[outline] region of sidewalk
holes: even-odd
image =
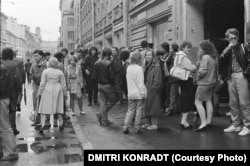
[[[22,112],[17,114],[17,128],[21,133],[16,137],[17,141],[19,153],[19,160],[15,162],[0,162],[0,166],[45,166],[49,165],[50,166],[54,165],[77,166],[83,166],[83,160],[82,151],[79,144],[79,141],[72,126],[72,123],[69,121],[63,132],[59,132],[59,128],[53,128],[53,125],[49,130],[45,130],[45,137],[42,137],[38,132],[33,129],[35,128],[30,126],[32,122],[29,119],[30,112],[32,111],[32,95],[31,86],[29,85],[26,87],[27,91],[27,107],[22,102]]]
[[[126,101],[123,105],[116,105],[109,113],[109,119],[115,124],[109,127],[100,126],[95,115],[99,108],[98,106],[94,106],[90,107],[86,106],[87,101],[86,97],[84,103],[85,103],[84,110],[87,114],[84,116],[78,116],[78,121],[81,127],[84,134],[84,140],[89,142],[93,145],[94,149],[248,149],[250,148],[249,139],[250,141],[250,136],[241,137],[236,134],[238,133],[224,133],[223,129],[229,126],[230,122],[230,118],[224,115],[229,109],[224,104],[222,108],[221,106],[220,113],[224,116],[213,118],[212,123],[213,126],[205,132],[196,132],[193,130],[188,130],[182,131],[179,125],[180,121],[180,115],[175,115],[171,117],[160,117],[159,124],[159,130],[151,131],[144,129],[144,133],[140,135],[134,134],[135,130],[131,127],[130,134],[127,135],[123,134],[122,126],[127,110],[127,105]],[[193,115],[189,117],[189,122],[193,125]]]

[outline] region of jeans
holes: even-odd
[[[39,85],[34,82],[33,81],[32,86],[33,94],[32,92],[33,102],[33,110],[36,111],[39,111],[35,109],[38,107],[37,106],[37,104],[40,104],[38,103],[37,102],[37,95],[39,87]],[[37,114],[36,119],[36,123],[40,123],[41,119],[40,121],[41,117],[40,119],[40,114]]]
[[[232,125],[237,126],[241,125],[242,120],[243,120],[243,124],[250,129],[250,102],[249,93],[248,80],[244,77],[242,73],[233,73],[231,76],[231,80],[228,81],[228,87],[230,99],[229,100],[230,109],[231,113]]]
[[[141,123],[142,113],[143,105],[144,103],[142,99],[140,100],[129,100],[128,103],[128,112],[127,112],[124,124],[124,129],[129,128],[129,127],[131,124],[134,117],[135,115],[135,127],[138,131],[141,127]]]
[[[118,74],[116,74],[115,77],[115,91],[120,101],[124,100],[123,99],[122,83],[122,79],[120,75]]]
[[[107,112],[114,106],[117,101],[117,97],[113,86],[112,88],[110,84],[104,84],[106,85],[100,84],[98,84],[98,88],[100,103],[100,109],[102,120],[104,123],[107,122],[108,118]]]
[[[88,76],[86,79],[87,84],[88,100],[91,105],[92,103],[92,99],[94,99],[94,102],[97,102],[98,90],[98,86],[96,80],[91,78],[91,76]]]
[[[17,149],[16,142],[11,125],[9,119],[9,108],[10,100],[8,99],[4,99],[0,100],[0,135],[2,140],[3,150],[4,155],[7,156],[7,155],[17,153]]]

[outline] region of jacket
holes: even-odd
[[[212,57],[208,55],[204,55],[201,60],[198,64],[197,78],[196,79],[197,85],[212,85],[216,83],[217,77],[217,72],[218,66],[216,60],[212,58]]]
[[[38,65],[37,63],[32,64],[30,71],[30,76],[31,80],[38,85],[39,85],[41,81],[42,73],[46,68],[47,70],[47,64],[44,60],[42,63]]]
[[[93,79],[94,66],[97,61],[98,61],[98,57],[96,56],[94,56],[88,55],[83,63],[85,64],[83,64],[85,68],[84,74],[85,72],[85,76],[90,77],[92,77]],[[88,70],[90,74],[88,76],[85,71],[86,71],[86,68]]]
[[[26,84],[25,83],[26,78],[25,80],[25,74],[24,65],[22,60],[18,58],[14,58],[13,61],[17,63],[20,71],[21,72],[22,84]]]
[[[128,94],[128,99],[133,100],[138,99],[142,99],[142,95],[146,95],[146,88],[144,84],[144,76],[142,67],[136,64],[132,64],[134,65],[130,65],[127,69],[127,73],[126,76],[127,80]]]
[[[110,61],[103,59],[101,59],[97,61],[94,66],[94,72],[95,70],[93,77],[93,78],[97,80],[97,83],[104,84],[112,84],[110,85],[114,86],[114,75],[111,65]]]
[[[220,74],[221,74],[223,79],[231,79],[232,69],[232,51],[231,49],[226,52],[223,53],[220,57]],[[235,49],[236,59],[243,71],[243,75],[246,75],[245,71],[247,68],[249,64],[248,60],[249,58],[249,52],[246,45],[244,45],[239,44],[235,46]],[[242,49],[244,48],[244,50]],[[243,48],[242,47],[243,45]]]

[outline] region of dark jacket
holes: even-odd
[[[94,68],[95,72],[94,73],[93,78],[97,80],[97,83],[104,84],[112,84],[110,85],[114,86],[114,75],[113,70],[112,70],[110,61],[102,59],[99,60],[95,63]]]
[[[21,72],[22,84],[26,84],[25,83],[26,78],[25,80],[25,74],[24,65],[22,60],[18,58],[14,58],[13,61],[17,63],[20,71]]]
[[[32,65],[32,63],[30,62],[26,62],[24,66],[25,66],[25,72],[28,73],[29,73],[30,69]]]
[[[219,71],[223,78],[226,79],[231,79],[232,69],[232,50],[229,50],[229,51],[223,54],[223,56],[220,56],[220,67]],[[249,58],[249,54],[248,49],[246,45],[244,45],[244,51],[243,49],[241,45],[242,44],[238,44],[235,48],[236,49],[235,51],[236,55],[236,59],[240,66],[243,70],[243,74],[245,75],[245,73],[246,69],[249,64],[248,60]]]
[[[161,89],[162,77],[161,69],[159,63],[155,60],[153,60],[153,61],[149,68],[146,67],[145,74],[145,83],[147,90],[146,108],[145,112],[146,116],[156,116],[161,115],[161,111],[160,113],[161,107],[161,100],[160,93]]]
[[[176,53],[175,52],[171,52],[168,59],[166,63],[167,63],[168,71],[170,72],[171,69],[174,65],[174,60],[176,56]],[[169,76],[168,82],[171,83],[177,83],[178,81],[179,80],[171,76]]]
[[[85,60],[85,62],[83,62],[84,70],[85,68],[84,73],[85,73],[84,75],[88,77],[92,77],[93,79],[94,66],[98,59],[98,56],[94,56],[88,55]],[[88,76],[85,71],[86,71],[86,69],[88,70],[90,74]]]

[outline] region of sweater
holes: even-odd
[[[127,79],[128,95],[128,99],[132,100],[141,99],[142,99],[142,95],[146,95],[146,88],[144,84],[144,76],[142,67],[136,64],[133,64],[128,66],[127,71],[126,77]]]

